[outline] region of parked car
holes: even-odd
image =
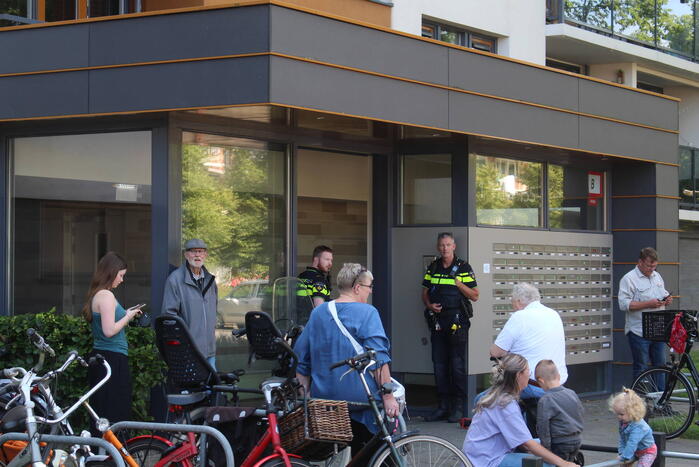
[[[245,315],[248,311],[261,311],[262,302],[265,295],[270,293],[271,287],[268,280],[264,279],[253,280],[245,281],[232,288],[226,296],[218,301],[217,318],[217,327],[235,328],[240,327],[244,327]]]

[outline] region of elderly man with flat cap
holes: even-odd
[[[204,262],[208,254],[206,243],[200,239],[191,239],[185,243],[183,264],[169,275],[165,285],[162,312],[178,315],[185,321],[198,348],[215,369],[216,342],[215,337],[216,316],[218,297],[218,291],[214,276],[208,272],[204,266]]]

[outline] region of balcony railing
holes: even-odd
[[[639,45],[655,49],[695,61],[699,61],[699,52],[697,28],[697,0],[547,0],[547,22],[563,22],[604,34]]]
[[[121,14],[141,11],[141,0],[0,0],[0,27],[49,21],[60,21]]]

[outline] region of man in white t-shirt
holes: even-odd
[[[513,286],[512,297],[512,306],[515,311],[506,323],[490,349],[490,356],[499,358],[508,353],[516,353],[527,359],[530,370],[530,384],[520,395],[522,399],[542,397],[544,391],[535,383],[534,370],[540,360],[553,360],[560,374],[562,385],[566,382],[568,375],[565,359],[565,339],[562,321],[558,313],[540,303],[540,293],[536,287],[527,283],[520,283]]]

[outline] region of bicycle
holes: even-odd
[[[102,439],[113,445],[129,467],[140,467],[109,427],[109,421],[100,417],[89,404],[89,397],[107,382],[111,376],[111,368],[107,361],[98,353],[87,362],[74,351],[70,352],[61,367],[42,376],[37,375],[43,365],[45,354],[56,355],[53,350],[40,335],[30,328],[27,332],[29,338],[40,350],[39,363],[28,371],[18,367],[4,370],[3,374],[8,378],[2,389],[3,394],[11,394],[10,398],[5,400],[3,406],[7,416],[3,416],[2,431],[27,431],[30,441],[20,453],[9,461],[8,466],[17,466],[35,462],[37,445],[41,448],[40,459],[58,459],[58,463],[62,465],[97,467],[114,465],[108,456],[93,454],[88,446],[80,445],[72,445],[69,452],[53,450],[50,444],[40,443],[41,427],[50,427],[50,433],[74,437],[74,432],[67,418],[82,405],[87,411],[103,434]],[[75,360],[85,367],[96,364],[102,364],[105,368],[105,377],[83,395],[67,410],[63,411],[53,397],[49,383],[63,373]],[[81,437],[90,437],[89,432],[83,431]],[[31,404],[24,403],[31,400]]]
[[[105,377],[65,411],[56,403],[48,383],[64,372],[73,362],[77,361],[84,366],[89,366],[75,351],[71,351],[62,365],[58,369],[50,371],[42,376],[37,375],[43,365],[46,354],[54,356],[55,352],[34,329],[29,329],[26,334],[41,351],[38,364],[29,370],[18,367],[3,370],[3,374],[7,379],[2,389],[3,394],[12,396],[3,401],[3,408],[2,431],[7,432],[27,431],[29,441],[20,452],[11,459],[8,466],[16,466],[28,464],[39,465],[46,459],[63,457],[62,463],[68,465],[89,465],[92,454],[88,447],[80,446],[71,446],[70,453],[59,450],[51,451],[51,445],[40,442],[42,427],[50,427],[49,434],[74,435],[73,429],[66,419],[83,404],[94,414],[87,401],[109,378],[112,372],[108,364],[104,362],[107,372]],[[119,449],[121,444],[114,437],[115,443],[111,442]],[[91,365],[100,359],[92,358]],[[138,467],[135,463],[132,467]]]
[[[273,377],[261,382],[259,390],[243,389],[233,385],[215,385],[210,388],[214,391],[241,392],[263,394],[265,401],[265,409],[255,409],[249,416],[256,417],[266,422],[266,429],[255,445],[240,464],[241,467],[272,467],[276,466],[295,467],[308,467],[312,465],[299,456],[287,452],[282,446],[277,422],[279,414],[290,407],[295,407],[294,401],[300,385],[294,378]],[[164,439],[143,437],[139,440],[127,444],[127,448],[131,455],[138,460],[141,467],[192,467],[204,443],[196,440],[193,434],[188,432],[185,440],[173,445]],[[186,399],[187,395],[182,395],[178,402],[182,403],[187,422],[206,422],[208,412],[215,409],[224,410],[230,407],[195,407],[190,411],[183,402],[193,402],[202,397],[195,394],[189,395],[191,399]],[[280,339],[276,343],[288,351],[293,352],[286,342]],[[180,395],[170,396],[171,401],[176,399]],[[267,454],[269,447],[273,452]],[[295,368],[295,362],[291,365]]]
[[[459,466],[472,467],[471,463],[465,455],[457,447],[445,440],[436,436],[420,434],[414,431],[404,432],[392,435],[388,431],[384,423],[379,406],[366,381],[366,370],[376,363],[376,355],[374,350],[369,349],[365,352],[333,364],[330,369],[348,365],[349,369],[346,373],[357,372],[367,395],[367,400],[380,431],[369,440],[358,453],[354,454],[347,467],[386,467],[399,466],[404,467],[421,466]],[[383,394],[391,393],[395,388],[391,382],[383,384],[380,390]]]
[[[689,354],[697,337],[697,311],[682,310],[677,313],[648,312],[653,314],[644,319],[644,337],[652,340],[669,342],[669,328],[672,322],[667,320],[678,315],[687,333],[685,351],[678,356],[674,351],[670,353],[671,362],[666,366],[647,369],[636,378],[631,387],[640,396],[646,401],[647,409],[646,419],[654,430],[666,433],[667,439],[677,438],[687,430],[694,418],[697,398],[696,389],[699,385],[699,373]],[[683,370],[688,369],[694,385],[690,383],[689,379]],[[653,333],[651,317],[655,324]]]

